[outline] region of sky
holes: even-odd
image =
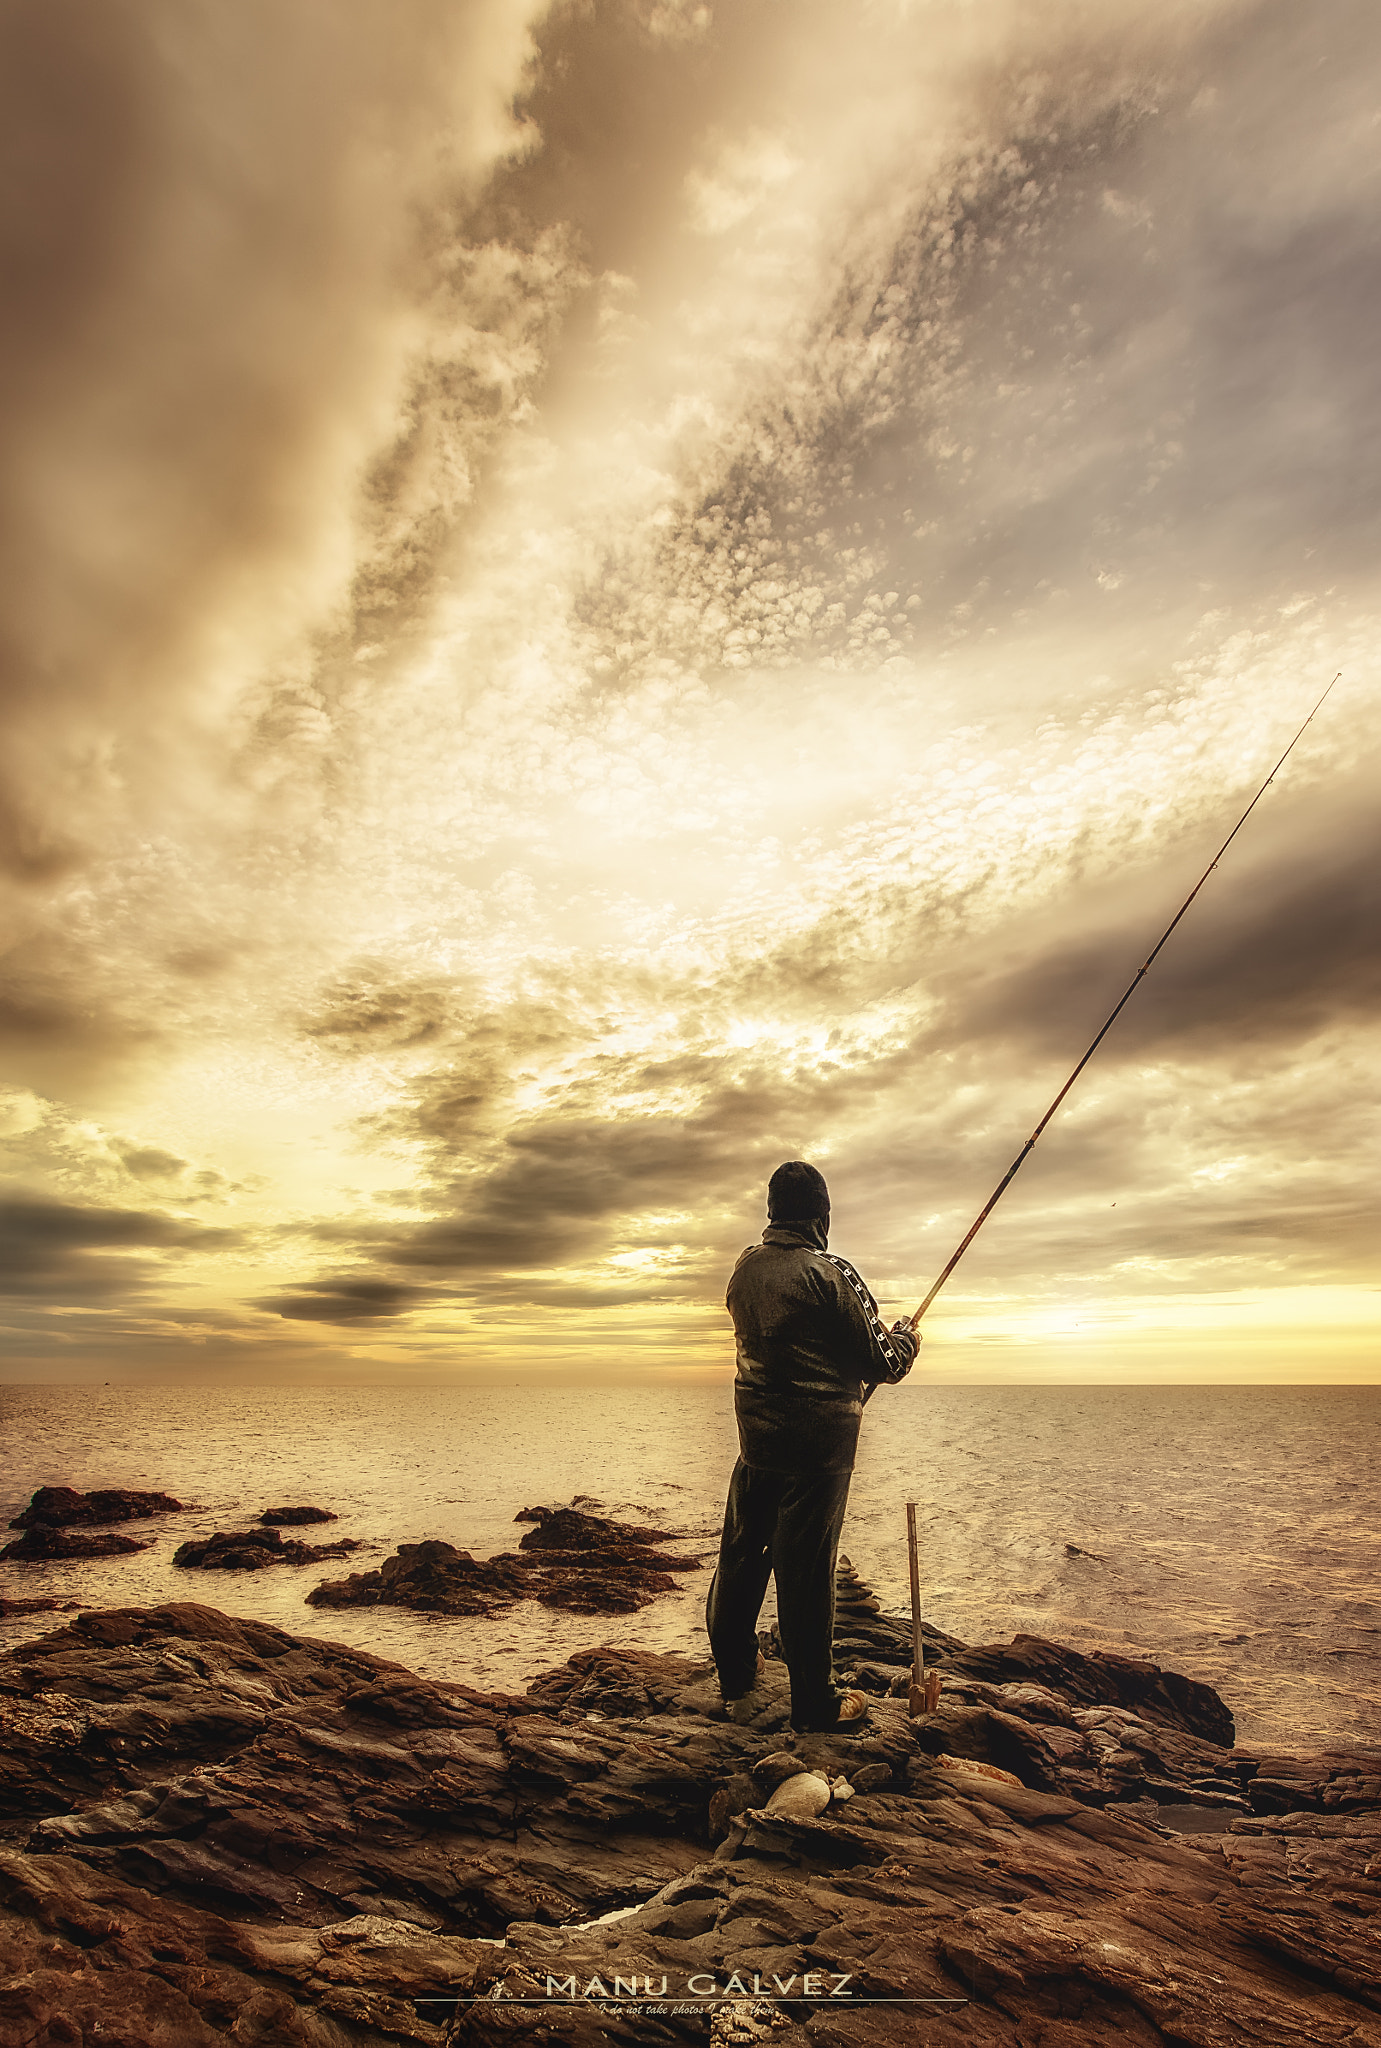
[[[914,1307],[1159,934],[1336,671],[1330,697],[924,1322],[924,1370],[939,1382],[1381,1380],[1377,1199],[1381,703],[1381,18],[1369,0],[1044,0],[233,0],[13,0],[0,19],[0,149],[8,290],[0,307],[0,528],[9,584],[0,622],[0,1259],[4,1376],[14,1381],[622,1380],[731,1370],[726,1274],[763,1225],[766,1176],[786,1157],[814,1161],[832,1187],[832,1237],[895,1315]]]

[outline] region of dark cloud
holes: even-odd
[[[109,1073],[148,1053],[162,1036],[158,1020],[140,1012],[129,988],[118,989],[100,969],[87,978],[72,976],[70,951],[46,935],[0,947],[6,982],[0,993],[0,1056],[7,1079],[54,1096],[80,1090],[91,1074]]]
[[[162,1262],[147,1254],[227,1251],[242,1242],[241,1232],[226,1228],[209,1228],[158,1212],[74,1204],[17,1196],[0,1199],[0,1293],[78,1301],[135,1298],[148,1290],[159,1278]]]
[[[315,1236],[350,1249],[380,1273],[453,1275],[456,1294],[469,1299],[566,1305],[716,1298],[722,1287],[721,1264],[741,1248],[746,1221],[761,1217],[767,1176],[783,1158],[800,1154],[829,1124],[850,1084],[844,1075],[775,1071],[750,1057],[722,1052],[660,1062],[603,1056],[546,1113],[507,1127],[477,1160],[467,1135],[454,1136],[447,1116],[436,1117],[433,1100],[449,1101],[452,1077],[439,1074],[424,1086],[414,1128],[440,1128],[430,1189],[414,1194],[437,1212],[428,1220],[380,1230],[373,1220],[317,1226]],[[697,1104],[676,1116],[645,1111],[591,1113],[601,1095],[651,1095],[691,1075],[697,1084]],[[647,1252],[667,1254],[666,1263],[572,1283],[554,1277],[560,1268]],[[878,1079],[864,1068],[855,1074],[854,1110],[868,1101]],[[336,1297],[338,1283],[324,1279],[294,1293]]]
[[[155,1147],[123,1145],[117,1148],[122,1163],[136,1179],[156,1181],[179,1178],[187,1169],[189,1161]]]
[[[1334,801],[1285,804],[1285,815],[1252,821],[1266,847],[1238,842],[1208,882],[1100,1049],[1100,1063],[1142,1059],[1149,1054],[1199,1058],[1226,1051],[1241,1058],[1257,1046],[1290,1045],[1374,1016],[1381,1007],[1381,831],[1372,805],[1359,804],[1349,777]],[[1066,1051],[1074,1064],[1178,906],[1168,892],[1167,863],[1153,870],[1165,914],[1156,916],[1145,870],[1129,885],[1117,924],[1107,921],[1108,888],[1099,889],[1087,932],[1069,935],[1080,902],[1067,894],[1044,919],[992,935],[968,968],[951,968],[936,977],[947,998],[942,1017],[929,1034],[929,1045],[1005,1044],[1046,1057]]]
[[[346,1276],[302,1283],[296,1289],[257,1299],[251,1305],[289,1320],[343,1323],[374,1321],[403,1315],[427,1298],[423,1290],[386,1280],[363,1277]]]

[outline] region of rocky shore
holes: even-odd
[[[1128,1657],[1081,1654],[1033,1636],[976,1648],[929,1636],[944,1681],[939,1712],[913,1725],[906,1708],[907,1632],[844,1570],[838,1636],[840,1660],[873,1695],[870,1725],[854,1736],[792,1735],[782,1665],[770,1653],[763,1711],[745,1728],[722,1720],[709,1667],[687,1658],[591,1647],[514,1697],[424,1681],[391,1662],[193,1605],[85,1613],[0,1660],[0,2045],[121,2042],[139,2048],[530,2041],[550,2044],[771,2041],[787,2048],[966,2043],[1052,2048],[1172,2043],[1201,2048],[1381,2048],[1381,1750],[1279,1756],[1234,1747],[1231,1716],[1210,1688]]]

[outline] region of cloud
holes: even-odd
[[[1239,842],[1208,882],[1101,1048],[1100,1063],[1138,1061],[1150,1054],[1203,1057],[1255,1046],[1291,1046],[1375,1015],[1381,996],[1381,902],[1377,902],[1381,847],[1371,805],[1345,780],[1326,819],[1315,804],[1293,806],[1277,797],[1278,815],[1266,845]],[[1041,919],[1025,919],[993,937],[978,955],[948,963],[936,977],[944,1002],[928,1031],[928,1043],[991,1047],[998,1040],[1016,1052],[1076,1056],[1107,1014],[1179,905],[1168,891],[1167,861],[1119,880],[1116,922],[1110,922],[1107,884],[1081,903],[1066,896]],[[1150,882],[1162,900],[1153,907]]]
[[[483,1325],[503,1344],[717,1329],[726,1266],[761,1223],[763,1183],[781,1157],[816,1157],[831,1178],[840,1244],[888,1289],[926,1285],[1329,672],[1346,679],[1025,1168],[955,1285],[1022,1303],[1353,1280],[1366,1270],[1366,1124],[1375,1000],[1376,500],[1376,14],[1355,0],[1310,13],[1268,0],[887,6],[419,5],[254,0],[227,25],[165,0],[116,0],[95,25],[65,1],[10,10],[5,143],[37,197],[4,320],[0,534],[14,537],[21,590],[8,622],[8,1064],[15,1182],[115,1237],[45,1252],[57,1339],[78,1350],[137,1292],[128,1341],[265,1344],[265,1357],[448,1358]],[[204,1203],[241,1233],[222,1245],[171,1214]]]
[[[335,1279],[304,1283],[297,1292],[286,1292],[256,1301],[253,1305],[288,1320],[345,1323],[397,1317],[425,1298],[420,1290],[385,1280],[346,1276]]]
[[[0,1291],[14,1296],[51,1297],[74,1301],[124,1300],[146,1294],[162,1276],[162,1260],[144,1254],[225,1251],[241,1243],[240,1232],[226,1228],[210,1228],[154,1211],[127,1210],[20,1197],[0,1198]]]
[[[285,661],[346,603],[365,548],[385,546],[360,492],[371,466],[390,453],[396,520],[404,475],[419,488],[418,426],[400,418],[410,375],[428,352],[413,309],[419,284],[450,290],[417,232],[417,208],[462,202],[517,134],[505,104],[523,63],[531,8],[496,0],[460,11],[438,4],[397,11],[367,0],[345,12],[314,0],[252,0],[223,19],[161,0],[118,0],[100,9],[37,2],[8,8],[3,29],[3,147],[16,200],[0,353],[0,441],[5,453],[0,529],[16,576],[3,639],[8,767],[0,819],[0,855],[13,873],[40,882],[99,844],[128,801],[154,793],[260,664]]]
[[[1381,415],[1364,337],[1379,278],[1368,241],[1381,169],[1381,144],[1370,118],[1375,26],[1357,5],[1330,12],[1329,31],[1273,4],[1167,19],[1160,37],[1118,11],[1052,13],[1033,44],[997,31],[959,66],[949,124],[926,136],[924,170],[877,118],[896,154],[865,190],[841,190],[820,233],[839,248],[836,290],[773,354],[773,385],[702,440],[664,527],[609,553],[582,598],[582,618],[620,674],[664,660],[766,672],[819,661],[866,673],[889,659],[998,631],[1135,632],[1165,659],[1206,589],[1222,604],[1307,585],[1316,555],[1368,578],[1381,510],[1372,455]],[[1330,137],[1326,175],[1311,168],[1316,135]]]
[[[351,1047],[407,1047],[427,1044],[444,1033],[456,1002],[456,991],[445,985],[399,985],[387,967],[361,967],[351,979],[336,983],[322,993],[319,1009],[302,1025],[309,1035],[345,1049]]]

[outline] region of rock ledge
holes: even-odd
[[[769,2039],[785,2048],[968,2043],[1044,2048],[1271,2043],[1276,2048],[1381,2048],[1381,1750],[1286,1756],[1232,1748],[1227,1712],[1209,1689],[1131,1659],[1087,1656],[1032,1636],[973,1648],[933,1635],[945,1683],[939,1713],[914,1727],[890,1687],[905,1676],[905,1630],[846,1579],[840,1631],[874,1679],[870,1724],[854,1736],[791,1734],[783,1666],[769,1653],[764,1711],[746,1728],[722,1720],[711,1671],[693,1659],[592,1647],[513,1696],[430,1682],[380,1658],[189,1604],[88,1613],[0,1658],[0,1992],[14,2042],[128,2040],[156,2048],[528,2041],[568,2045]]]

